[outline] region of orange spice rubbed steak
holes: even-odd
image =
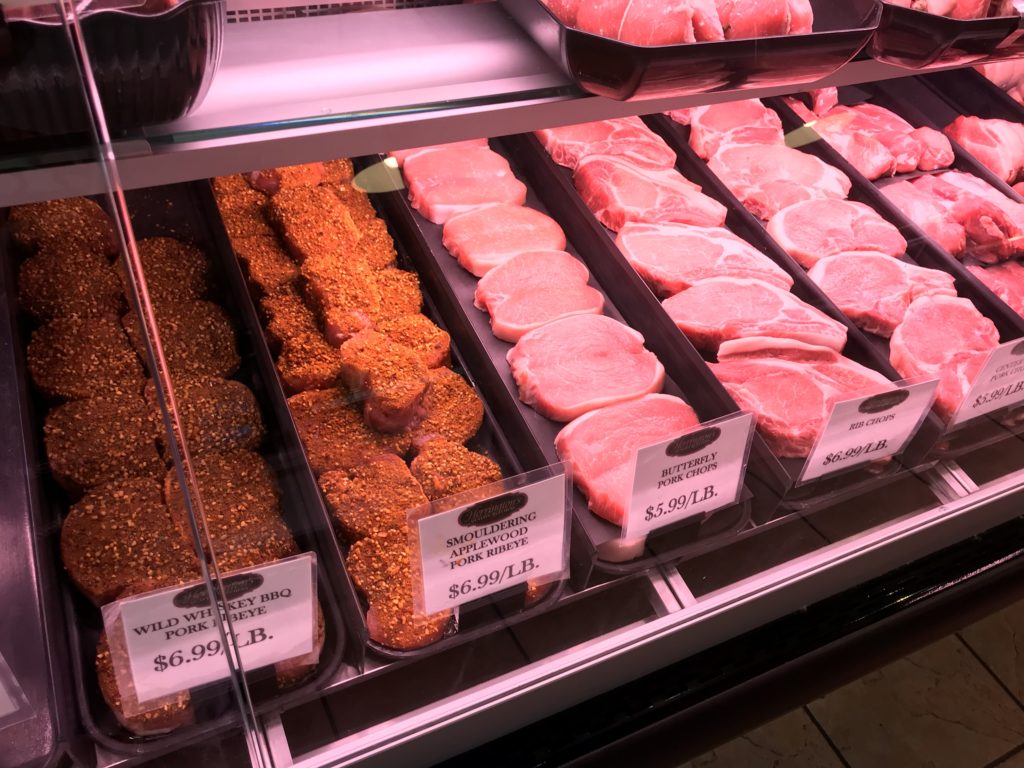
[[[498,481],[502,478],[501,470],[493,460],[481,454],[470,451],[462,445],[439,437],[425,443],[411,464],[411,471],[422,487],[428,498],[432,501]]]
[[[234,328],[223,309],[218,305],[208,301],[194,300],[190,301],[161,303],[154,306],[164,355],[172,375],[204,375],[227,378],[237,371],[241,362]],[[148,365],[142,329],[134,312],[122,317],[122,324],[137,354]]]
[[[435,437],[441,437],[453,442],[464,443],[477,434],[483,422],[484,410],[483,404],[475,390],[458,374],[447,368],[436,368],[427,373],[429,387],[422,401],[427,416],[414,430],[414,441],[421,444]]]
[[[161,493],[159,481],[152,478],[133,478],[103,485],[91,491],[72,507],[61,528],[61,551],[62,559],[72,581],[95,605],[101,605],[119,596],[128,586],[165,575],[187,581],[198,571],[191,544],[175,531]]]
[[[46,416],[43,429],[46,452],[52,475],[62,487],[74,493],[114,480],[132,477],[158,477],[164,470],[164,464],[157,450],[159,423],[141,395],[131,394],[114,395],[98,394],[91,398],[69,402],[52,409]]]
[[[205,254],[196,247],[176,239],[167,237],[154,237],[138,241],[138,251],[150,297],[154,304],[185,301],[202,298],[209,292],[209,263]],[[126,296],[131,296],[131,291],[124,263],[118,262],[117,267]]]
[[[394,342],[411,349],[417,353],[428,368],[437,368],[450,364],[450,336],[423,314],[410,314],[394,318],[384,319],[377,323],[375,330],[387,336]]]
[[[393,319],[421,312],[423,305],[423,300],[418,277],[415,273],[395,268],[388,268],[374,273],[377,288],[380,295],[380,305],[376,317],[377,322]]]
[[[18,303],[20,308],[37,320],[43,322],[61,316],[104,317],[118,317],[124,309],[124,300],[117,274],[105,256],[82,248],[65,247],[60,249],[44,248],[21,263],[18,274]]]
[[[402,459],[392,455],[383,455],[346,471],[342,470],[325,472],[319,478],[320,487],[340,535],[350,543],[374,534],[385,528],[404,525],[410,510],[428,504],[428,499]]]
[[[277,370],[287,393],[292,394],[312,390],[326,389],[340,384],[343,364],[340,350],[328,343],[319,331],[290,337],[284,342],[277,360]]]
[[[342,470],[355,467],[382,454],[404,455],[410,449],[411,439],[407,434],[386,435],[374,431],[365,424],[357,404],[351,403],[348,395],[340,388],[305,392],[288,398],[288,405],[313,470],[318,475],[331,470]]]
[[[354,247],[361,236],[348,211],[335,194],[322,187],[301,187],[281,191],[270,200],[265,209],[269,221],[277,228],[289,250],[297,261],[302,262],[316,254],[342,258],[355,252]]]
[[[367,424],[380,431],[394,433],[416,426],[425,416],[422,400],[427,388],[427,369],[416,352],[393,342],[388,337],[374,331],[363,331],[342,345],[341,350],[343,366],[342,379],[353,393],[363,398],[363,413]]]
[[[262,294],[270,294],[282,287],[295,283],[300,275],[299,267],[279,243],[276,237],[265,235],[257,235],[249,237],[238,237],[232,240],[232,245],[236,254],[245,266],[250,283],[259,289]]]
[[[265,319],[265,329],[271,346],[277,349],[287,339],[310,333],[320,333],[317,318],[294,286],[283,286],[260,299],[260,307]]]
[[[300,187],[316,186],[322,182],[324,175],[324,164],[319,162],[253,171],[242,174],[252,188],[269,196],[275,195],[280,191]]]
[[[343,257],[326,252],[310,254],[303,262],[301,267],[306,297],[322,319],[325,336],[332,343],[339,346],[352,336],[372,325],[373,319],[381,310],[381,292],[373,272],[363,259]]]
[[[120,324],[109,318],[66,318],[57,318],[33,331],[28,347],[27,358],[29,371],[34,384],[47,396],[56,399],[82,399],[98,394],[118,395],[139,393],[143,385],[143,369]]]
[[[8,221],[11,234],[16,244],[26,250],[34,251],[38,249],[49,248],[59,251],[65,249],[77,250],[82,249],[109,256],[117,253],[118,245],[111,219],[101,207],[92,201],[81,197],[77,197],[18,206],[10,210]]]

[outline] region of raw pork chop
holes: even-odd
[[[724,34],[712,0],[606,0],[577,3],[576,27],[584,31],[638,45],[665,45],[698,41],[723,40]]]
[[[802,200],[829,198],[845,199],[851,189],[851,182],[843,173],[812,156],[786,146],[749,145],[725,146],[709,162],[709,166],[753,214],[766,221],[782,209]]]
[[[916,10],[963,20],[984,18],[988,13],[992,0],[885,0],[892,4]]]
[[[769,258],[726,229],[697,227],[680,224],[627,224],[619,233],[616,244],[637,272],[661,298],[672,296],[703,280],[716,277],[746,278],[760,280],[786,290],[792,286],[794,280]]]
[[[813,13],[809,0],[716,0],[720,18],[726,39],[735,39],[811,33],[813,24]]]
[[[459,149],[440,149],[411,156],[405,161],[404,174],[412,206],[434,223],[442,224],[456,214],[485,205],[499,203],[524,204],[527,188],[514,176],[507,159],[485,147],[471,147]]]
[[[643,337],[636,331],[606,316],[586,314],[567,317],[544,325],[524,335],[507,355],[521,400],[549,419],[566,422],[594,409],[634,399],[660,390],[664,380],[664,368],[653,353],[645,349]]]
[[[1019,314],[1024,315],[1024,266],[1015,261],[1008,261],[1003,263],[989,266],[969,265],[965,267],[1003,301]]]
[[[610,522],[621,525],[629,510],[633,487],[633,477],[637,452],[640,448],[673,438],[698,425],[699,421],[692,408],[679,398],[661,394],[651,394],[635,400],[594,410],[576,419],[562,429],[556,437],[555,446],[560,459],[571,463],[574,481],[587,497],[590,510]]]
[[[985,263],[996,263],[1024,251],[1024,207],[1010,200],[981,180],[969,174],[958,172],[949,172],[936,176],[923,176],[912,182],[916,188],[928,194],[945,209],[947,216],[965,228],[968,254]]]
[[[566,237],[558,223],[545,214],[533,209],[513,204],[500,204],[479,208],[451,217],[443,227],[443,245],[464,269],[479,277],[518,254],[527,251],[560,251],[566,248]]]
[[[574,182],[584,201],[606,227],[618,232],[627,222],[675,222],[705,226],[722,226],[728,212],[723,205],[701,193],[700,188],[686,179],[676,169],[656,170],[638,168],[618,158],[609,156],[590,156],[581,161],[574,175]]]
[[[759,431],[772,451],[780,457],[806,457],[820,434],[835,402],[891,390],[895,387],[883,376],[841,355],[834,350],[785,339],[751,338],[727,342],[719,350],[718,363],[709,366],[740,407],[755,412]]]
[[[851,251],[875,251],[894,257],[905,254],[907,243],[895,226],[882,219],[880,215],[867,205],[851,201],[826,199],[800,202],[784,209],[771,218],[768,224],[768,231],[783,248],[803,267],[809,269],[824,257]]]
[[[404,166],[405,162],[412,156],[423,153],[443,149],[488,148],[488,140],[484,138],[469,140],[444,144],[427,146],[393,151],[389,153],[389,157],[394,159],[400,168]]]
[[[1008,183],[1015,183],[1024,169],[1024,125],[1004,120],[964,116],[960,116],[945,129],[946,134],[956,141],[995,174]]]
[[[621,157],[639,167],[659,169],[675,167],[676,155],[663,139],[646,126],[639,117],[627,117],[536,131],[536,136],[555,162],[574,170],[583,158],[592,155],[608,155]]]
[[[827,257],[817,262],[808,274],[838,307],[846,315],[860,328],[868,332],[889,337],[900,323],[913,300],[922,296],[937,295],[956,296],[953,277],[945,272],[915,266],[876,252],[851,252]]]
[[[713,278],[698,283],[691,288],[664,301],[662,305],[675,323],[699,349],[714,352],[724,342],[745,337],[760,336],[792,339],[841,351],[846,342],[847,327],[786,291],[761,281],[730,278]]]
[[[567,26],[571,27],[575,27],[577,22],[577,17],[579,9],[582,4],[582,0],[542,0],[543,4],[561,21]]]
[[[784,138],[782,125],[779,116],[756,99],[752,99],[674,111],[667,114],[674,120],[691,127],[689,145],[703,159],[707,160],[714,156],[721,147],[729,145],[772,144],[784,144]]]
[[[954,415],[990,352],[999,342],[999,335],[993,323],[982,315],[968,299],[943,296],[930,296],[917,299],[908,308],[904,320],[897,328],[892,337],[890,349],[890,362],[906,378],[925,376],[938,378],[940,382],[934,407],[944,419],[948,420]]]
[[[601,314],[604,304],[604,297],[599,291],[587,285],[589,278],[589,270],[578,260],[562,250],[522,253],[488,272],[477,284],[474,305],[490,314],[492,331],[497,338],[515,343],[527,332],[559,318],[579,314]]]
[[[879,187],[889,201],[934,240],[952,255],[962,254],[966,248],[967,236],[963,226],[949,218],[943,205],[923,190],[917,188],[910,181],[899,181]]]

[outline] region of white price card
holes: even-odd
[[[543,583],[563,579],[568,567],[568,534],[571,517],[571,470],[563,463],[505,480],[411,511],[410,516],[412,549],[420,555],[419,581],[414,586],[416,610],[423,615],[451,609],[524,582]]]
[[[211,606],[207,585],[201,582],[188,586],[161,590],[136,596],[104,607],[103,614],[122,698],[142,712],[162,697],[228,677],[229,669],[217,625],[217,615],[229,617],[243,668],[248,671],[313,652],[316,623],[316,554],[308,553],[222,577],[221,581],[227,605]]]
[[[709,513],[736,503],[740,497],[755,424],[753,413],[740,412],[696,427],[680,435],[640,449],[637,454],[633,482],[633,491],[629,511],[623,523],[623,537],[628,539],[640,537],[654,530],[691,517]]]
[[[937,380],[898,382],[897,389],[879,394],[838,402],[834,406],[825,427],[810,453],[801,473],[798,483],[802,483],[864,464],[886,459],[899,454],[905,449],[930,411],[938,384]]]
[[[949,427],[955,426],[1005,407],[1015,406],[1024,402],[1024,341],[1019,339],[1001,345],[993,350],[977,376],[951,421]]]

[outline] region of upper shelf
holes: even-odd
[[[583,93],[494,2],[227,24],[221,66],[202,105],[185,118],[114,142],[124,188],[137,188],[243,171],[464,139],[529,131],[538,128],[745,98],[778,95],[793,90],[788,85],[639,102],[618,102]],[[99,163],[66,153],[51,152],[0,160],[0,206],[75,195],[102,193],[106,187]],[[908,76],[908,70],[871,60],[855,61],[813,86],[854,84]]]

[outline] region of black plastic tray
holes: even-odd
[[[288,469],[300,447],[288,441],[279,418],[267,396],[266,375],[254,359],[253,330],[244,324],[235,324],[243,363],[237,378],[250,386],[259,404],[268,434],[261,452],[274,469],[282,500],[282,513],[302,551],[315,551],[318,558],[318,596],[325,620],[325,642],[317,668],[307,681],[289,690],[277,690],[271,667],[249,673],[247,679],[257,712],[264,713],[292,706],[317,697],[319,689],[335,678],[347,644],[338,591],[330,575],[341,566],[333,562],[334,554],[324,543],[330,531],[324,531],[323,521],[311,514]],[[237,726],[240,718],[226,683],[219,682],[191,690],[196,723],[161,736],[136,736],[121,727],[101,696],[95,674],[95,649],[103,626],[100,612],[65,579],[61,580],[80,717],[91,740],[114,753],[150,757],[166,753]],[[178,237],[194,243],[208,254],[219,289],[215,298],[231,317],[239,317],[238,302],[230,291],[210,233],[187,184],[129,192],[128,201],[136,235],[140,238],[162,235]],[[58,563],[59,525],[71,500],[50,478],[39,437],[47,405],[37,398],[24,416],[24,423],[37,444],[37,465],[43,469],[35,473],[41,515],[51,523],[53,554]],[[24,364],[15,373],[20,388],[30,388]],[[21,346],[27,341],[28,327],[18,329]]]
[[[180,118],[202,101],[220,62],[226,13],[226,0],[186,0],[158,13],[143,10],[102,10],[84,15],[81,22],[97,86],[111,131],[119,133]],[[0,36],[8,37],[8,45],[0,49],[0,142],[14,142],[88,131],[90,123],[80,78],[63,27],[59,21],[12,19],[0,28]]]
[[[872,182],[862,175],[826,141],[816,141],[800,148],[842,171],[851,179],[852,189],[848,199],[866,204],[896,226],[907,241],[907,261],[924,267],[942,270],[952,275],[958,295],[972,301],[981,313],[993,321],[1003,342],[1024,336],[1024,320],[963,266],[961,262],[932,240],[879,191],[890,178]],[[898,114],[915,126],[944,127],[923,112],[934,95],[913,77],[883,85],[861,86],[839,89],[842,103],[857,103],[867,99]],[[970,422],[948,431],[935,446],[935,454],[944,458],[951,458],[1005,437],[1009,428],[993,423],[1003,411],[997,411],[982,423]],[[1012,191],[953,141],[955,160],[950,169],[972,173],[1004,190]],[[780,100],[770,100],[769,104],[779,113],[785,130],[794,130],[803,125],[803,120]],[[888,356],[888,343],[878,338],[877,342]],[[895,177],[902,178],[920,174],[908,174]]]
[[[618,100],[645,99],[776,85],[810,83],[828,76],[852,59],[869,42],[882,14],[877,0],[811,0],[815,16],[813,33],[809,34],[645,47],[617,41],[565,26],[538,0],[498,0],[504,8],[534,40],[582,89],[597,95]]]
[[[997,118],[1024,124],[1024,107],[991,81],[973,69],[962,69],[917,76],[916,81],[927,86],[932,92],[927,104],[929,117],[944,126],[960,115],[974,116],[988,119]],[[996,179],[1001,183],[997,188],[1007,192],[1001,179]],[[939,104],[933,97],[938,97],[944,104]],[[1017,195],[1011,188],[1008,194]]]
[[[522,136],[515,139],[521,154],[529,156],[533,183],[545,193],[547,201],[566,228],[588,239],[588,262],[605,283],[614,287],[632,313],[628,320],[643,333],[655,329],[666,335],[670,353],[695,358],[693,366],[701,369],[706,380],[701,387],[715,392],[734,408],[736,404],[706,366],[704,360],[666,314],[659,301],[614,244],[614,236],[596,220],[575,189],[570,172],[552,162],[534,136]],[[760,224],[690,149],[687,142],[688,130],[663,116],[645,118],[678,154],[677,169],[728,209],[726,227],[770,257],[794,279],[792,293],[844,325],[848,334],[843,354],[895,381],[901,378],[886,360],[804,273],[803,269],[775,244]],[[939,435],[939,424],[927,420],[901,456],[879,467],[857,469],[829,475],[793,488],[806,460],[775,457],[759,437],[755,440],[760,460],[759,465],[751,464],[751,472],[767,471],[783,477],[784,507],[805,509],[830,505],[896,478],[904,469],[924,466],[926,454]]]
[[[364,609],[355,587],[343,567],[338,566],[338,578],[343,581],[349,607],[347,617],[357,636],[360,652],[364,647],[380,657],[395,661],[418,658],[439,652],[516,623],[547,609],[563,597],[565,581],[555,584],[542,599],[527,608],[522,605],[526,586],[521,585],[461,606],[456,631],[439,641],[419,649],[405,650],[392,649],[369,640]],[[198,184],[206,208],[216,219],[216,237],[220,252],[227,255],[232,286],[243,303],[242,312],[259,332],[254,344],[258,356],[268,372],[266,381],[273,382],[268,395],[283,417],[289,437],[301,445],[298,432],[288,410],[287,399],[259,321],[258,313],[218,212],[210,184],[203,182]],[[506,477],[521,474],[523,468],[497,423],[486,399],[482,398],[485,411],[483,427],[467,446],[487,455],[498,463]],[[331,518],[319,489],[316,477],[303,450],[293,470],[310,508],[326,521],[327,530],[332,530]],[[454,338],[451,347],[452,366],[479,391],[471,371],[467,367]],[[434,308],[429,295],[424,291],[424,313],[444,329],[448,330]],[[341,544],[332,532],[329,544],[341,564],[344,559]],[[410,262],[396,237],[400,264],[409,267]]]
[[[0,496],[5,501],[0,519],[0,539],[11,554],[0,566],[0,600],[10,621],[0,626],[0,651],[25,696],[24,709],[14,715],[13,721],[0,729],[5,747],[4,759],[17,766],[55,765],[74,719],[70,661],[53,556],[47,536],[52,524],[39,505],[33,480],[36,457],[33,437],[22,425],[29,403],[27,389],[19,384],[14,372],[24,370],[23,351],[15,338],[16,306],[10,299],[15,279],[13,260],[4,256],[0,274],[0,370],[7,372],[0,390]]]
[[[1024,25],[1020,16],[994,17],[972,20],[958,20],[898,6],[884,2],[880,22],[868,48],[871,55],[881,61],[915,69],[936,65],[960,64],[1017,57],[1024,51]]]
[[[471,355],[481,384],[490,397],[496,413],[528,470],[559,462],[553,440],[563,425],[549,420],[521,402],[505,356],[512,345],[493,336],[487,315],[472,306],[477,278],[463,269],[442,245],[442,227],[428,221],[412,209],[403,190],[382,196],[387,218],[393,224],[438,301],[439,308],[453,333],[459,334],[465,355]],[[619,562],[602,557],[602,549],[621,539],[621,529],[589,512],[584,495],[574,487],[573,584],[578,587],[588,582],[595,572],[616,576],[691,557],[722,545],[748,524],[752,516],[769,516],[771,512],[754,511],[755,499],[768,505],[773,494],[746,492],[736,505],[715,512],[706,517],[687,520],[648,534],[644,556]],[[666,333],[634,326],[644,335],[647,347],[657,355],[666,369],[665,393],[684,397],[703,422],[739,411],[694,352],[688,358],[666,343]],[[517,177],[528,184],[527,206],[561,218],[549,207],[541,186],[531,183],[530,172],[516,150],[515,141],[507,138],[492,142],[492,148],[507,156]],[[569,239],[567,250],[585,263],[592,272],[591,286],[605,294],[605,315],[629,323],[626,308],[615,303],[589,256],[589,244],[576,238],[564,221],[560,221]],[[778,498],[785,488],[785,475],[762,472],[763,482]]]

